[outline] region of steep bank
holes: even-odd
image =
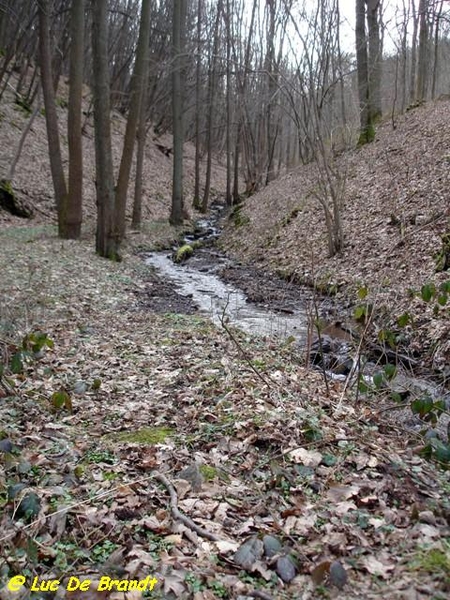
[[[409,351],[417,353],[426,352],[436,368],[447,374],[450,362],[450,325],[448,306],[435,308],[436,302],[425,303],[420,297],[411,297],[410,290],[420,290],[424,284],[431,283],[438,287],[450,278],[449,272],[436,272],[436,257],[442,249],[442,235],[450,230],[449,185],[450,140],[447,131],[450,114],[450,101],[442,100],[412,110],[397,120],[395,131],[390,122],[380,124],[375,143],[342,154],[335,159],[344,185],[342,213],[345,247],[341,255],[330,258],[327,254],[326,232],[323,210],[314,195],[317,188],[318,172],[314,164],[299,167],[248,199],[242,208],[236,225],[230,220],[222,240],[223,247],[235,257],[302,282],[316,282],[319,288],[337,293],[338,299],[347,303],[360,304],[357,293],[360,288],[367,287],[368,294],[364,302],[374,305],[374,319],[377,324],[388,323],[398,334],[396,322],[399,316],[407,312],[413,317],[413,321],[401,330],[407,336]]]
[[[34,120],[16,168],[13,186],[18,198],[34,210],[33,223],[52,223],[56,221],[54,198],[48,152],[45,118],[42,110]],[[173,159],[171,134],[157,135],[151,127],[147,137],[143,176],[143,198],[142,217],[145,222],[167,220],[170,212]],[[0,104],[0,176],[5,177],[18,146],[22,132],[26,127],[31,115],[14,101],[14,94],[7,89]],[[84,122],[83,147],[83,203],[84,225],[88,230],[92,230],[96,217],[94,132],[90,89],[85,86],[83,100]],[[63,163],[67,174],[68,162],[67,127],[68,107],[68,87],[66,83],[60,83],[57,96],[57,107]],[[184,188],[186,208],[190,209],[194,188],[194,172],[195,147],[187,141],[184,146]],[[112,111],[112,143],[113,159],[117,175],[121,156],[126,120],[118,111]],[[225,168],[216,160],[212,161],[212,196],[225,189]],[[26,220],[14,217],[0,208],[0,226],[27,224]],[[134,193],[134,170],[133,166],[128,193],[128,212],[130,217]],[[201,172],[204,180],[204,164],[201,164]]]

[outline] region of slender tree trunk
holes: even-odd
[[[418,62],[417,79],[416,102],[422,102],[426,100],[428,89],[429,50],[428,14],[428,4],[429,0],[420,0],[418,13],[419,13],[419,41]]]
[[[18,162],[20,158],[25,141],[26,138],[31,129],[33,123],[36,117],[39,113],[41,109],[41,105],[40,100],[30,117],[26,126],[21,135],[17,149],[14,155],[7,175],[5,180],[12,184],[14,179],[15,171]]]
[[[136,131],[139,119],[141,95],[146,64],[146,59],[148,52],[150,33],[151,0],[144,0],[141,6],[141,14],[138,40],[134,70],[131,83],[131,97],[130,102],[118,179],[116,188],[115,211],[115,228],[118,233],[120,243],[125,236],[126,224],[126,206],[128,187],[131,168],[136,137]]]
[[[183,222],[183,146],[184,138],[183,115],[183,98],[182,81],[183,59],[182,53],[183,49],[182,45],[184,24],[183,17],[185,14],[185,0],[174,0],[172,51],[173,60],[172,85],[173,136],[173,175],[172,198],[172,206],[170,218],[170,223],[175,226],[180,226]]]
[[[195,104],[196,108],[195,113],[195,175],[194,192],[193,207],[197,210],[201,208],[200,191],[200,125],[201,103],[201,68],[202,58],[201,54],[202,46],[201,34],[202,12],[202,0],[198,0],[197,5],[197,27],[196,50],[197,54],[196,59],[196,77],[195,100]]]
[[[433,74],[431,82],[431,98],[434,100],[436,97],[436,91],[437,83],[439,75],[439,33],[441,22],[442,16],[442,12],[444,5],[444,0],[441,0],[439,7],[435,12],[434,17],[435,20],[434,31]]]
[[[136,163],[135,186],[132,220],[132,228],[140,231],[142,222],[142,181],[145,152],[147,127],[146,126],[148,87],[148,77],[149,69],[148,60],[144,72],[144,78],[141,92],[140,113],[137,134],[137,150]]]
[[[219,30],[220,16],[222,9],[222,0],[218,0],[217,9],[214,31],[214,41],[212,53],[210,60],[208,79],[208,100],[207,105],[208,109],[207,122],[207,145],[206,149],[207,155],[207,163],[205,185],[201,209],[203,213],[206,213],[209,199],[211,179],[212,157],[212,132],[214,109],[214,105],[216,82],[216,73],[217,57],[219,45]]]
[[[69,93],[68,120],[68,143],[69,155],[68,200],[66,229],[67,237],[75,239],[79,238],[81,233],[82,215],[83,173],[82,142],[82,99],[84,52],[84,0],[72,0],[70,29],[71,27],[70,69],[69,80],[70,84]]]
[[[434,46],[433,68],[432,77],[432,81],[431,96],[434,100],[436,96],[436,91],[438,75],[439,60],[439,37],[440,23],[442,18],[443,2],[445,0],[441,0],[439,7],[435,14]]]
[[[230,0],[226,0],[226,82],[226,204],[231,207],[233,200],[231,190],[232,165],[231,146],[231,40],[230,23],[231,19],[230,8]]]
[[[51,63],[50,37],[49,30],[49,17],[50,5],[49,0],[39,0],[38,6],[39,22],[39,42],[41,77],[44,101],[49,153],[50,163],[58,217],[58,230],[59,236],[64,238],[68,237],[67,224],[67,191],[62,163],[57,114],[55,104]]]
[[[247,87],[247,70],[250,69],[250,58],[256,13],[258,5],[258,0],[253,0],[249,29],[245,52],[243,74],[237,69],[237,81],[239,105],[238,108],[238,123],[236,137],[234,163],[233,201],[237,204],[240,200],[239,189],[239,163],[241,152],[243,146],[242,137],[246,137],[245,110],[245,104],[246,100],[245,96]],[[237,66],[238,62],[236,56],[234,61]]]
[[[380,17],[381,4],[380,0],[367,0],[368,43],[369,57],[368,76],[370,111],[371,113],[370,117],[372,124],[380,119],[382,115],[381,84],[381,67],[382,63],[381,58]]]
[[[411,4],[413,23],[413,29],[411,43],[411,68],[410,72],[409,93],[409,102],[410,104],[414,103],[416,94],[416,90],[417,50],[417,42],[418,26],[419,18],[415,8],[415,0],[410,0]]]
[[[120,242],[114,226],[114,208],[115,200],[113,166],[111,146],[110,109],[110,91],[108,45],[108,0],[95,0],[92,6],[92,39],[93,73],[94,117],[96,170],[97,216],[96,250],[99,255],[113,260],[120,260]]]
[[[368,63],[367,43],[365,28],[365,0],[356,0],[356,24],[355,28],[356,40],[357,73],[358,83],[358,89],[360,112],[360,129],[359,144],[367,143],[373,140],[374,134],[369,101]]]

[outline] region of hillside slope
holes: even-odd
[[[54,197],[49,162],[45,118],[42,111],[36,118],[27,137],[17,166],[13,184],[19,198],[33,207],[36,221],[56,221],[56,214],[54,208]],[[172,148],[172,136],[168,134],[157,136],[151,128],[148,132],[144,166],[143,187],[143,220],[156,220],[167,219],[170,211],[172,171],[172,153],[168,157],[161,149]],[[29,116],[23,109],[14,102],[14,95],[7,91],[0,105],[0,134],[2,141],[0,148],[0,176],[5,177],[18,146],[21,134],[27,124]],[[95,194],[95,161],[93,120],[92,115],[83,119],[85,123],[83,139],[84,185],[83,209],[85,226],[92,226],[96,217]],[[59,125],[64,167],[68,168],[67,125],[67,111],[68,88],[63,82],[59,88],[57,97]],[[194,186],[194,167],[195,149],[191,143],[186,143],[184,149],[184,184],[186,208],[190,208]],[[112,114],[112,141],[113,159],[117,176],[121,155],[126,122],[121,114],[115,111]],[[212,192],[225,189],[225,170],[217,161],[213,161],[212,180]],[[23,224],[24,220],[15,218],[0,208],[0,224]],[[130,216],[134,194],[134,169],[133,167],[128,194],[128,207]],[[85,114],[90,110],[90,89],[84,88],[83,109]]]
[[[318,174],[315,164],[301,166],[248,199],[240,212],[237,227],[230,222],[223,243],[226,250],[238,258],[281,273],[286,277],[311,284],[314,280],[320,289],[339,293],[338,297],[352,303],[358,303],[357,290],[366,285],[369,291],[368,301],[375,304],[379,314],[387,315],[391,323],[407,309],[415,316],[414,336],[409,338],[410,343],[434,352],[436,366],[450,365],[450,356],[448,307],[443,308],[435,319],[433,314],[434,302],[427,306],[420,298],[409,298],[408,289],[418,290],[424,283],[433,282],[436,286],[450,279],[449,272],[437,273],[435,257],[442,249],[442,235],[450,230],[449,184],[450,140],[448,129],[450,114],[450,101],[442,100],[419,107],[398,118],[395,131],[390,122],[380,124],[374,143],[345,153],[336,158],[336,165],[345,183],[342,214],[345,239],[345,248],[341,255],[330,258],[327,253],[326,231],[323,210],[314,196]]]

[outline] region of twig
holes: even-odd
[[[154,470],[152,474],[155,479],[163,484],[169,492],[171,511],[173,518],[181,522],[194,531],[200,536],[213,541],[220,541],[220,538],[214,534],[202,528],[196,524],[188,517],[180,512],[177,505],[178,501],[177,494],[174,487],[164,474]]]
[[[411,403],[409,402],[405,402],[405,403],[389,405],[390,406],[377,410],[375,414],[379,415],[384,412],[388,412],[392,410],[400,409],[410,407]]]
[[[226,312],[229,302],[229,294],[227,300],[220,317],[220,322],[222,326],[238,349],[242,355],[245,361],[254,373],[270,388],[272,383],[278,386],[277,382],[276,382],[269,377],[267,378],[263,376],[261,372],[254,366],[240,343],[234,335],[228,326],[225,321]],[[268,400],[267,401],[275,406],[276,405]]]
[[[326,389],[327,397],[330,397],[330,389],[325,364],[325,359],[323,347],[323,344],[320,326],[320,320],[318,308],[317,303],[317,291],[316,284],[314,256],[314,252],[312,250],[311,255],[311,265],[313,281],[314,285],[313,290],[313,296],[312,301],[314,309],[314,319],[318,337],[319,351],[321,359],[321,365],[322,373]]]
[[[259,598],[263,600],[273,600],[273,596],[261,590],[254,590],[250,592],[249,591],[249,596],[255,598]]]

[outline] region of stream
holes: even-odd
[[[200,249],[195,252],[194,256],[183,264],[175,264],[170,256],[165,252],[154,253],[147,258],[147,263],[154,267],[174,284],[178,293],[191,299],[202,314],[207,315],[218,326],[224,317],[228,323],[250,334],[273,337],[284,339],[288,337],[294,337],[300,343],[306,341],[307,325],[307,318],[306,309],[299,308],[288,312],[279,311],[251,302],[246,294],[240,289],[231,283],[223,280],[219,275],[220,270],[229,267],[229,260],[210,249]]]
[[[185,243],[202,242],[202,247],[196,249],[192,257],[180,264],[174,262],[169,252],[156,252],[147,256],[146,262],[151,265],[174,285],[178,294],[192,300],[198,311],[212,319],[215,324],[219,325],[224,317],[228,323],[252,335],[275,337],[279,339],[294,338],[300,345],[304,346],[307,334],[308,320],[306,304],[298,300],[298,290],[293,294],[287,283],[282,280],[274,282],[272,277],[265,280],[264,275],[258,275],[237,265],[214,247],[214,242],[220,234],[220,224],[224,206],[216,203],[212,208],[212,217],[197,220],[194,233],[187,234],[184,239]],[[250,297],[259,291],[259,297],[257,303]],[[252,287],[252,283],[255,290],[246,293],[245,288]],[[304,294],[310,296],[306,289]]]
[[[192,256],[179,265],[172,260],[177,248],[170,251],[154,252],[146,256],[146,263],[153,266],[160,283],[150,291],[153,301],[151,307],[162,312],[198,312],[207,316],[219,326],[223,320],[249,334],[291,341],[298,348],[300,355],[306,346],[309,314],[307,308],[311,305],[312,293],[309,288],[293,285],[276,277],[233,261],[217,249],[214,244],[221,231],[220,225],[224,214],[224,206],[216,203],[212,208],[210,217],[197,220],[194,232],[186,235],[183,241],[188,244],[201,241],[201,246],[196,248]],[[311,347],[311,362],[325,371],[330,378],[345,380],[353,366],[354,345],[358,342],[344,329],[331,323],[324,330],[321,342],[315,340]],[[418,378],[399,364],[398,373],[389,384],[391,391],[395,391],[404,400],[427,395],[434,399],[443,398],[450,409],[450,394],[445,388],[428,378]],[[363,373],[366,382],[373,383],[373,374],[381,369],[368,357]],[[409,415],[413,417],[409,425],[402,419],[406,427],[416,430],[423,426],[422,422],[409,411]],[[330,304],[328,299],[322,299],[319,304],[329,313]]]

